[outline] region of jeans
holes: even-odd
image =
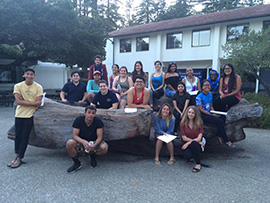
[[[176,92],[171,90],[168,88],[166,88],[165,91],[165,95],[171,98],[172,98],[172,97]]]
[[[224,142],[228,142],[229,140],[225,130],[225,123],[226,117],[224,116],[216,117],[204,114],[201,115],[203,122],[203,123],[208,124],[212,124],[216,126],[217,128],[217,136],[222,138]]]
[[[154,105],[159,105],[160,103],[159,99],[164,95],[164,91],[163,88],[156,91],[152,91],[154,90],[150,89],[150,95],[149,104],[151,105],[156,104]]]
[[[185,159],[189,161],[190,159],[194,158],[196,163],[196,164],[200,164],[201,160],[201,145],[196,141],[192,141],[190,145],[184,150],[183,151],[183,155]]]
[[[15,153],[18,154],[17,157],[22,159],[26,150],[28,143],[30,133],[33,126],[33,117],[29,118],[15,118]]]
[[[176,109],[175,111],[174,109],[173,114],[175,118],[175,125],[174,132],[177,132],[178,128],[179,130],[181,119],[181,115]]]
[[[229,96],[222,99],[220,99],[220,95],[219,95],[215,98],[214,105],[214,109],[218,111],[221,111],[225,112],[229,110],[230,108],[240,102],[239,101],[235,96]]]

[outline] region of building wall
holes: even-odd
[[[133,70],[135,61],[140,60],[143,64],[144,71],[150,73],[154,72],[154,61],[159,60],[163,62],[164,70],[166,70],[170,61],[174,61],[178,64],[178,69],[185,69],[190,66],[196,69],[207,69],[207,74],[210,68],[219,70],[226,61],[226,57],[221,47],[227,42],[227,25],[237,25],[247,23],[249,24],[249,28],[258,31],[262,29],[264,20],[270,20],[270,15],[269,17],[252,19],[227,22],[203,26],[192,27],[190,28],[151,33],[147,34],[129,36],[125,37],[117,37],[113,39],[114,45],[111,43],[107,43],[107,60],[103,62],[111,67],[112,62],[110,62],[112,53],[111,49],[114,49],[114,62],[121,66],[125,65],[131,73]],[[198,47],[192,47],[192,30],[210,29],[210,46]],[[178,32],[182,32],[182,48],[172,49],[166,49],[167,33],[176,33]],[[136,52],[136,37],[149,36],[149,51]],[[130,53],[120,53],[120,40],[125,38],[132,38],[132,48]],[[111,68],[109,68],[109,74],[111,74]]]

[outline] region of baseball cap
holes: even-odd
[[[94,70],[93,75],[98,74],[100,75],[101,74],[100,71],[95,71]]]

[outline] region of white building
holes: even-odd
[[[110,40],[107,41],[107,50],[106,61],[104,61],[108,68],[110,74],[112,64],[116,63],[120,66],[125,65],[131,73],[133,70],[135,61],[142,61],[144,71],[150,73],[154,72],[154,61],[159,60],[163,63],[165,72],[170,61],[175,61],[179,69],[185,69],[190,66],[196,69],[205,70],[204,76],[208,73],[211,68],[219,70],[226,63],[226,59],[222,50],[222,46],[228,41],[240,37],[242,33],[246,32],[249,28],[257,31],[270,26],[270,5],[261,5],[256,7],[243,8],[187,17],[157,22],[123,28],[109,33]]]

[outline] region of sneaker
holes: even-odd
[[[91,165],[94,169],[97,165],[96,156],[96,154],[91,154],[90,157],[91,163]]]
[[[78,170],[82,167],[80,162],[76,164],[75,162],[69,169],[68,167],[67,173],[73,173]]]

